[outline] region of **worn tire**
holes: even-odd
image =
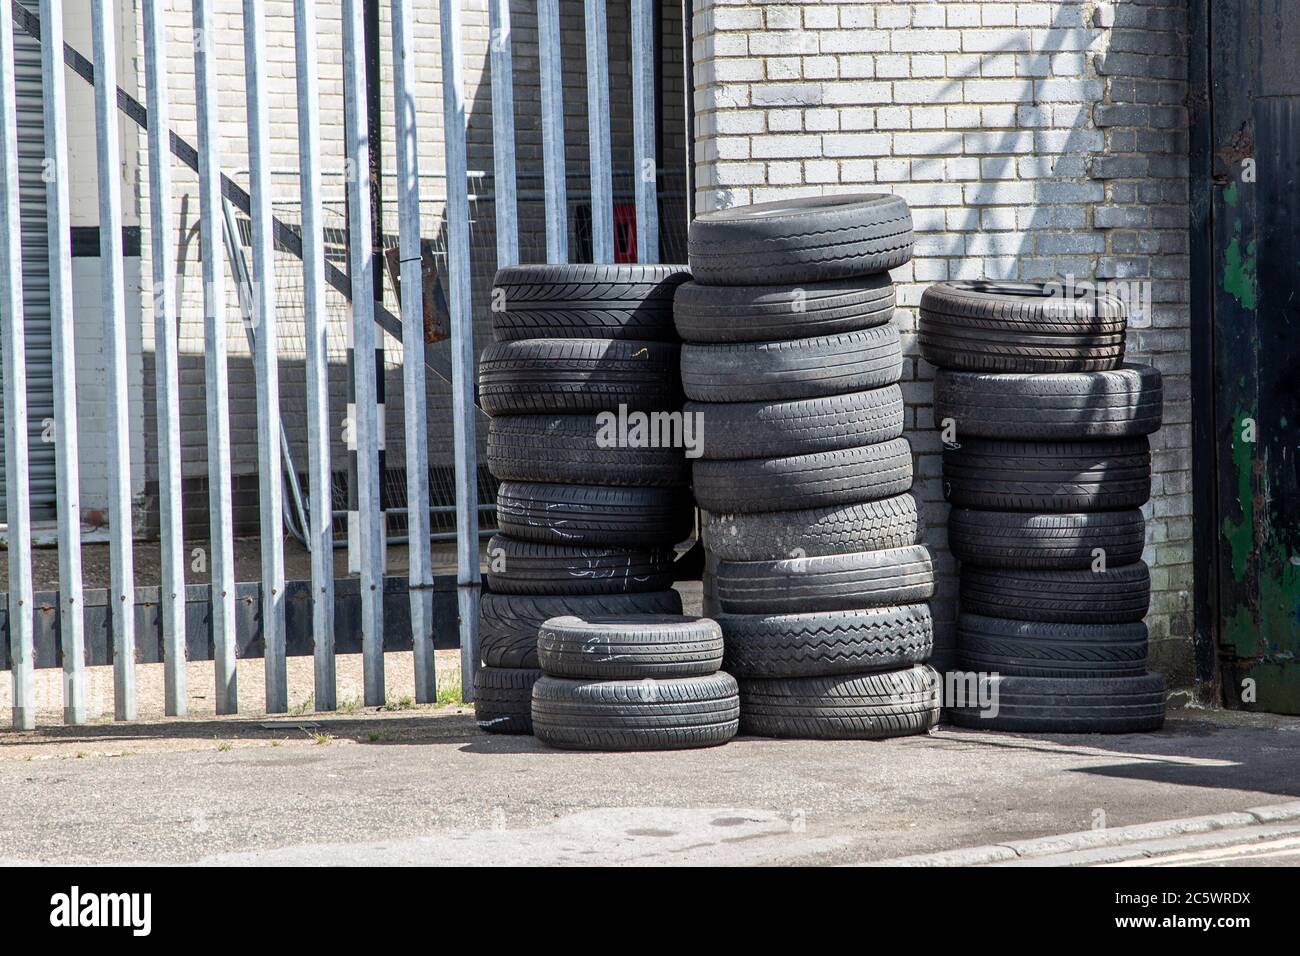
[[[896,496],[910,490],[913,475],[910,445],[904,437],[889,441],[847,449],[796,456],[725,461],[696,461],[693,466],[694,491],[698,506],[708,511],[745,514],[806,509],[865,502]]]
[[[717,460],[786,456],[833,450],[887,441],[901,436],[904,428],[904,403],[900,386],[890,385],[882,388],[848,394],[779,402],[714,403],[688,402],[684,407],[684,414],[698,416],[696,431],[701,437],[701,458]]]
[[[721,667],[723,656],[723,634],[717,623],[707,618],[676,615],[621,615],[617,616],[566,616],[549,619],[540,627],[537,640],[539,665],[548,676],[596,680],[681,678],[713,674]]]
[[[474,680],[474,701],[475,719],[480,729],[489,733],[514,734],[531,734],[533,730],[531,712],[532,687],[542,676],[541,670],[483,667],[476,672]]]
[[[925,733],[939,721],[942,682],[934,670],[924,665],[907,669],[868,674],[786,679],[747,679],[740,682],[743,733],[760,736],[812,739],[881,739]]]
[[[681,595],[674,589],[641,593],[596,595],[519,595],[484,592],[480,602],[480,654],[483,665],[497,668],[538,668],[538,634],[542,624],[549,619],[569,615],[598,617],[640,615],[679,615],[682,611]]]
[[[1134,563],[1142,556],[1145,539],[1145,521],[1139,509],[1082,513],[1050,514],[986,511],[955,508],[950,511],[948,522],[948,542],[952,554],[965,564],[988,567],[1061,570],[1090,568],[1094,561],[1093,550],[1102,549],[1108,564],[1116,566]]]
[[[801,285],[723,286],[688,282],[678,287],[674,304],[674,322],[682,340],[691,343],[722,343],[768,341],[814,337],[851,332],[889,323],[896,306],[895,288],[886,273],[864,277]]]
[[[508,266],[497,271],[492,292],[491,324],[494,338],[500,342],[522,339],[551,338],[630,339],[648,341],[674,341],[673,310],[674,296],[679,286],[689,278],[689,272],[681,265],[627,265],[558,264]]]
[[[1148,629],[1143,622],[1093,625],[1021,621],[964,613],[959,616],[957,627],[957,660],[960,670],[1019,676],[1091,678],[1113,676],[1135,676],[1147,672]]]
[[[850,194],[782,200],[714,211],[698,216],[688,227],[688,255],[694,281],[709,285],[749,285],[829,281],[878,273],[901,266],[911,258],[913,243],[911,214],[903,198],[885,194]]]
[[[1034,570],[982,568],[967,565],[962,568],[960,594],[962,610],[970,613],[1015,620],[1068,624],[1117,624],[1141,621],[1148,611],[1150,602],[1150,573],[1144,561],[1096,572],[1089,570]]]
[[[738,678],[780,678],[825,676],[900,669],[927,661],[933,649],[933,628],[929,607],[925,603],[904,606],[792,614],[751,615],[721,614],[716,619],[724,635],[726,651],[723,667]]]
[[[1051,513],[1130,509],[1141,505],[1150,497],[1151,459],[1148,438],[1144,437],[1083,442],[1043,442],[966,439],[958,447],[946,446],[943,452],[944,497],[955,506],[987,510],[1003,510]]]
[[[927,549],[920,544],[901,548],[815,557],[803,557],[764,561],[719,561],[715,569],[715,592],[721,611],[728,614],[795,614],[911,604],[927,600],[934,592],[933,566]]]
[[[1044,440],[1068,440],[1129,437],[1150,434],[1160,427],[1162,415],[1162,388],[1160,372],[1152,366],[1128,365],[1109,371],[1043,374],[1001,374],[940,370],[935,377],[934,420],[953,419],[958,439],[977,437]]]
[[[1108,296],[1065,298],[1061,285],[978,280],[939,283],[929,286],[922,295],[919,312],[918,341],[923,357],[936,367],[971,371],[1041,373],[1098,371],[1117,368],[1123,360],[1125,344],[1125,309],[1122,301]]]
[[[491,475],[502,481],[549,482],[602,485],[658,487],[682,486],[689,483],[689,464],[681,448],[602,447],[597,441],[600,425],[597,416],[579,415],[493,417],[488,424],[487,461]]]
[[[617,410],[621,404],[640,411],[677,410],[683,401],[679,381],[679,346],[674,343],[591,339],[527,339],[491,344],[484,350],[479,365],[479,401],[487,415],[580,414]]]
[[[984,693],[991,695],[996,689],[998,704],[997,716],[984,716],[978,706],[951,707],[948,715],[955,725],[969,728],[1031,733],[1126,733],[1155,731],[1163,726],[1166,706],[1164,682],[1160,675],[1148,673],[1140,676],[1096,678],[1056,678],[1013,676],[986,677]]]
[[[736,680],[723,671],[711,675],[686,678],[594,681],[544,677],[533,687],[533,730],[540,741],[559,749],[620,751],[669,750],[717,746],[730,740],[738,731],[739,706]]]
[[[694,521],[693,502],[688,490],[681,488],[645,488],[508,481],[500,483],[496,499],[498,530],[515,538],[546,544],[590,545],[632,547],[664,547],[673,545],[690,537]]]
[[[916,501],[909,492],[891,498],[855,504],[802,510],[744,514],[703,512],[701,516],[701,534],[706,548],[721,560],[736,561],[774,560],[800,553],[808,557],[902,547],[916,543],[918,532],[918,513]]]
[[[687,398],[701,402],[730,402],[741,396],[751,401],[786,401],[877,389],[899,382],[902,372],[902,353],[898,329],[888,324],[860,331],[813,338],[768,342],[681,346],[681,382]]]
[[[489,539],[487,581],[493,592],[505,594],[613,594],[666,590],[672,587],[674,551],[670,548],[636,550],[549,545],[520,540],[498,534]]]

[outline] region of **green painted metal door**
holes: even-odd
[[[1300,22],[1294,0],[1216,0],[1210,4],[1209,54],[1211,131],[1210,247],[1215,448],[1217,594],[1211,595],[1223,695],[1229,705],[1280,713],[1300,713],[1300,65]]]

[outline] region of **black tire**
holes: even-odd
[[[933,649],[933,625],[927,604],[914,604],[905,606],[795,614],[763,615],[720,614],[717,619],[725,639],[726,652],[723,667],[738,678],[780,678],[825,676],[901,669],[927,661]]]
[[[996,695],[997,715],[978,706],[953,707],[948,714],[955,725],[969,728],[1031,733],[1125,733],[1154,731],[1163,727],[1166,704],[1163,678],[1157,673],[1131,677],[1085,678],[1055,678],[1012,676],[985,677],[979,683],[979,692],[989,699]],[[960,686],[967,679],[960,672],[955,675]]]
[[[1120,300],[1107,296],[1073,296],[1059,284],[1025,283],[980,280],[936,283],[927,288],[921,298],[917,337],[923,357],[937,367],[972,371],[1045,373],[1097,371],[1118,368],[1124,356],[1125,308]]]
[[[881,739],[925,733],[939,721],[942,683],[936,671],[924,665],[907,669],[868,674],[786,679],[748,679],[740,681],[743,733],[760,736],[811,739]]]
[[[541,670],[481,667],[474,677],[474,701],[475,719],[480,729],[489,733],[514,734],[533,734],[531,711],[532,687],[542,677]]]
[[[899,382],[902,371],[902,353],[898,329],[888,324],[865,330],[813,338],[768,342],[681,346],[681,382],[687,398],[702,402],[730,402],[741,396],[752,401],[785,401],[876,389]]]
[[[1160,427],[1162,415],[1162,389],[1160,372],[1152,366],[1126,365],[1111,371],[1045,374],[1000,374],[940,370],[935,377],[934,420],[953,419],[958,440],[968,437],[1056,440],[1130,437],[1150,434]]]
[[[896,496],[910,489],[913,475],[910,445],[904,437],[890,441],[848,449],[797,456],[729,461],[696,461],[693,466],[694,490],[697,504],[707,511],[745,514],[817,508],[877,500]]]
[[[1048,623],[1011,620],[964,613],[959,616],[957,630],[957,662],[961,670],[988,674],[997,673],[1014,676],[1093,678],[1112,676],[1136,676],[1146,672],[1148,639],[1147,626],[1141,622],[1097,625]]]
[[[578,414],[617,410],[621,404],[640,411],[676,410],[683,403],[679,380],[679,346],[674,343],[585,339],[528,339],[491,344],[484,350],[479,365],[479,401],[487,415]]]
[[[904,547],[917,542],[918,514],[916,501],[909,492],[891,498],[857,504],[802,510],[744,514],[702,512],[701,517],[701,534],[706,548],[721,560],[736,561],[772,560],[802,552],[807,557]]]
[[[708,676],[669,679],[591,681],[544,677],[533,688],[533,728],[539,740],[559,749],[622,751],[647,750],[669,750],[717,746],[730,740],[738,731],[739,706],[736,680],[722,671]]]
[[[681,678],[713,674],[721,667],[723,656],[723,634],[717,623],[707,618],[673,615],[622,615],[605,617],[589,616],[566,616],[549,619],[540,628],[538,636],[538,657],[540,667],[548,676],[596,680]]]
[[[855,331],[886,324],[891,321],[896,303],[894,287],[886,273],[871,276],[802,285],[722,286],[688,282],[678,287],[674,304],[674,322],[682,340],[693,343],[723,343],[807,338]]]
[[[684,406],[684,414],[698,416],[696,431],[701,437],[701,458],[717,460],[786,456],[847,448],[887,441],[901,436],[904,428],[904,403],[901,389],[897,384],[867,391],[784,402],[707,403],[689,402]]]
[[[1080,442],[1042,442],[966,439],[958,447],[946,446],[943,452],[944,496],[952,505],[977,509],[1056,513],[1130,509],[1141,505],[1150,497],[1151,459],[1148,438],[1144,437]]]
[[[496,511],[499,530],[515,538],[546,544],[588,545],[634,547],[664,547],[673,545],[690,537],[694,522],[693,500],[685,488],[637,488],[533,482],[502,482],[497,490]]]
[[[684,265],[617,265],[561,264],[508,266],[497,271],[492,292],[491,326],[496,342],[521,339],[558,338],[631,339],[647,341],[674,341],[673,306],[675,292],[690,276]]]
[[[538,668],[538,635],[541,625],[549,619],[569,615],[600,617],[638,615],[677,615],[682,613],[681,595],[675,589],[640,593],[605,595],[516,595],[485,592],[480,601],[480,656],[484,665],[497,668]]]
[[[1094,551],[1101,549],[1107,564],[1116,566],[1134,563],[1142,556],[1145,539],[1145,522],[1140,509],[1106,512],[1052,514],[982,511],[955,507],[950,512],[948,522],[948,542],[952,554],[965,564],[987,567],[1066,570],[1091,568],[1095,560]]]
[[[566,415],[552,416],[499,416],[490,420],[487,445],[487,463],[492,476],[504,481],[549,482],[627,486],[664,487],[681,486],[689,483],[689,465],[682,448],[667,447],[603,447],[598,439],[602,426],[599,416]]]
[[[586,548],[543,544],[515,539],[505,535],[494,535],[488,542],[488,584],[493,592],[505,594],[616,594],[666,590],[672,588],[674,552],[670,547],[635,551],[611,548]]]
[[[715,211],[696,217],[688,229],[688,256],[694,281],[710,285],[748,285],[826,281],[879,273],[901,266],[911,258],[913,242],[911,213],[901,197],[883,194],[853,194],[781,200]]]
[[[1070,624],[1117,624],[1141,621],[1150,607],[1150,575],[1146,562],[1139,561],[1132,564],[1108,568],[1104,571],[1079,570],[1057,571],[981,568],[967,565],[962,568],[960,598],[963,611],[986,616],[1025,621]]]
[[[720,609],[726,614],[794,614],[903,605],[926,601],[934,592],[933,566],[927,548],[918,544],[902,548],[816,557],[801,557],[770,561],[718,562],[715,571],[716,595]]]

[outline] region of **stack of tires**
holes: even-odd
[[[671,320],[674,290],[689,277],[681,266],[519,265],[499,270],[494,283],[491,318],[494,342],[482,354],[479,367],[479,402],[489,419],[487,466],[500,483],[497,500],[498,533],[488,542],[487,589],[480,604],[480,668],[475,679],[475,714],[481,728],[494,733],[531,733],[531,689],[539,677],[538,630],[547,619],[567,615],[587,617],[682,613],[680,597],[672,588],[674,545],[690,535],[694,518],[683,449],[626,443],[609,423],[622,412],[680,410],[679,343]]]
[[[922,355],[936,367],[934,418],[944,437],[944,493],[952,508],[948,524],[950,548],[962,565],[956,659],[964,674],[953,686],[966,686],[972,673],[988,691],[981,700],[953,701],[953,722],[971,727],[1044,732],[1124,732],[1156,729],[1164,722],[1165,698],[1162,677],[1147,672],[1147,630],[1143,621],[1149,605],[1150,574],[1141,557],[1146,537],[1141,507],[1150,496],[1151,462],[1148,435],[1159,428],[1162,411],[1161,377],[1155,368],[1124,363],[1125,305],[1113,297],[1074,293],[1059,284],[956,282],[931,285],[921,299],[919,338]]]
[[[642,615],[631,617],[560,617],[545,621],[538,635],[538,659],[543,675],[532,690],[532,723],[538,740],[560,749],[617,751],[686,749],[720,745],[734,737],[738,729],[739,705],[736,680],[719,670],[723,657],[723,636],[715,621],[697,617]]]
[[[758,204],[703,215],[689,227],[691,278],[677,293],[674,318],[681,337],[686,412],[702,423],[701,455],[692,468],[706,554],[705,611],[719,622],[725,639],[725,669],[739,681],[742,732],[765,736],[813,738],[879,738],[926,731],[938,719],[938,679],[930,668],[932,569],[927,549],[917,544],[917,509],[911,494],[912,458],[904,429],[900,335],[891,322],[896,302],[887,270],[908,262],[912,247],[911,217],[905,201],[888,195],[856,195]]]

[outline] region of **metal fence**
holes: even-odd
[[[431,572],[427,372],[450,384],[457,558],[455,589],[463,700],[473,699],[480,575],[469,179],[459,1],[438,0],[444,164],[437,172],[421,168],[416,127],[434,119],[417,108],[415,65],[433,51],[417,48],[413,0],[391,0],[391,90],[395,123],[400,302],[395,314],[373,295],[372,223],[378,215],[365,175],[346,175],[343,198],[325,194],[314,0],[293,0],[299,168],[297,216],[282,216],[273,195],[265,0],[242,0],[248,156],[225,156],[218,121],[216,0],[193,0],[195,144],[176,136],[170,124],[166,2],[142,0],[145,103],[118,89],[116,2],[92,0],[93,55],[89,60],[65,44],[62,0],[39,0],[39,15],[16,0],[0,21],[0,294],[9,585],[4,609],[17,729],[36,725],[35,667],[62,667],[64,721],[86,722],[87,664],[112,659],[115,718],[136,718],[136,661],[162,661],[167,715],[186,714],[186,659],[213,659],[217,713],[237,712],[236,658],[261,654],[267,713],[287,712],[287,655],[313,654],[316,709],[336,708],[336,652],[362,650],[365,705],[383,705],[385,636],[409,631],[418,702],[436,699],[433,632],[447,616],[433,601],[444,589]],[[384,333],[401,343],[404,480],[400,489],[410,558],[405,581],[385,577],[376,366],[356,361],[348,397],[356,462],[358,575],[334,581],[334,507],[300,510],[298,529],[311,552],[310,582],[301,587],[285,581],[281,340],[289,330],[302,354],[301,400],[290,411],[304,432],[305,500],[332,503],[329,313],[346,301],[351,347],[366,357]],[[105,593],[83,588],[82,576],[65,65],[94,87],[104,348],[111,433],[108,452],[110,585]],[[57,486],[58,591],[38,596],[33,587],[27,402],[14,62],[14,27],[39,39],[41,50]],[[132,535],[131,462],[118,110],[147,130],[150,244],[161,569],[159,587],[136,589]],[[519,262],[518,207],[539,184],[546,215],[546,261],[568,262],[572,208],[567,200],[559,1],[536,0],[544,159],[540,183],[517,184],[510,1],[487,0],[491,33],[492,189],[496,265]],[[201,262],[209,561],[206,587],[186,586],[175,249],[171,180],[176,159],[197,173],[199,258]],[[246,303],[255,378],[260,581],[235,582],[227,309],[241,271],[223,246],[224,200],[243,217],[237,245],[247,260]],[[635,174],[626,188],[635,204],[638,261],[657,261],[662,183],[655,162],[655,3],[630,0]],[[609,67],[604,2],[584,0],[590,185],[588,239],[592,261],[613,262],[615,179],[610,157]],[[421,186],[431,173],[445,184],[443,264],[451,329],[450,360],[425,346],[422,307]],[[367,170],[369,143],[363,0],[341,0],[346,170]],[[300,270],[295,323],[275,280],[287,267]],[[247,190],[222,172],[247,166]],[[340,263],[338,237],[345,230],[348,256]]]

